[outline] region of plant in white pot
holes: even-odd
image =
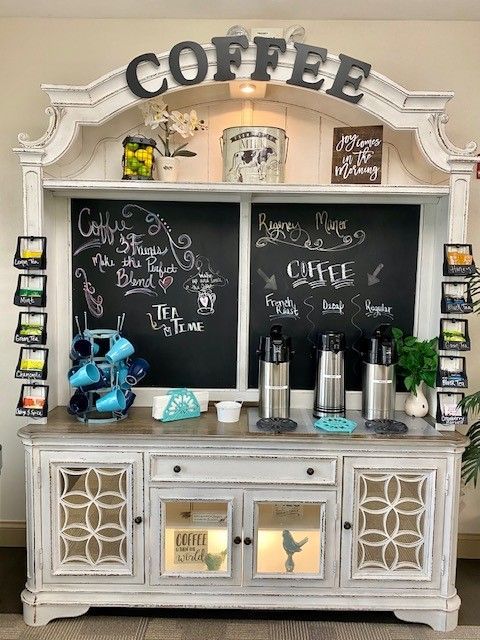
[[[405,387],[410,393],[405,402],[405,411],[408,415],[416,417],[424,417],[428,412],[428,403],[423,391],[423,384],[433,388],[436,384],[436,377],[438,362],[438,356],[437,349],[438,339],[434,338],[430,340],[421,341],[413,336],[405,336],[399,328],[393,328],[392,332],[394,337],[398,354],[398,372],[403,377]]]
[[[158,129],[162,132],[157,134],[163,148],[158,150],[161,157],[158,163],[158,176],[160,180],[168,182],[176,182],[178,175],[178,157],[195,157],[196,153],[187,149],[189,142],[180,142],[194,136],[195,132],[207,129],[204,119],[199,119],[195,110],[183,113],[177,110],[170,111],[162,99],[153,99],[142,104],[140,108],[144,118],[144,124],[153,130]]]

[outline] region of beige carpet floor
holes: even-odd
[[[425,625],[364,623],[323,621],[254,619],[249,611],[249,618],[244,620],[146,617],[122,616],[100,616],[88,615],[78,618],[53,621],[44,627],[34,628],[25,625],[20,614],[0,614],[0,640],[435,640],[480,640],[480,626],[459,626],[455,631],[445,634],[433,631]]]

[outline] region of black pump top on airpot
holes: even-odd
[[[345,335],[343,332],[325,331],[321,331],[318,336],[317,341],[317,349],[323,351],[331,351],[337,353],[341,351],[345,351]]]
[[[291,338],[283,335],[281,325],[272,325],[269,336],[262,336],[260,339],[258,352],[260,360],[273,363],[289,362],[294,352],[292,348],[292,343]]]
[[[397,363],[397,354],[391,325],[387,324],[381,324],[373,332],[371,337],[366,340],[366,346],[364,352],[364,361],[371,364],[389,365]]]

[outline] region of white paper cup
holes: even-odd
[[[217,412],[217,418],[219,422],[230,423],[234,423],[239,421],[240,414],[242,403],[234,401],[222,401],[215,404]]]

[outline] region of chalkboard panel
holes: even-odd
[[[376,326],[382,323],[391,323],[409,333],[413,331],[420,206],[414,205],[322,204],[284,203],[280,204],[255,204],[252,209],[249,362],[249,387],[256,387],[258,383],[258,362],[256,352],[259,336],[268,334],[271,324],[281,323],[285,334],[292,336],[295,353],[291,368],[291,381],[293,389],[312,389],[314,385],[315,359],[313,347],[318,329],[345,331],[348,349],[346,355],[346,388],[358,391],[361,387],[360,349],[362,333],[368,336]]]
[[[82,317],[87,312],[89,328],[116,328],[117,316],[125,312],[124,334],[136,346],[136,354],[146,358],[151,363],[151,370],[141,385],[163,387],[236,388],[239,227],[239,205],[234,203],[148,202],[88,200],[72,200],[72,249],[73,313]]]

